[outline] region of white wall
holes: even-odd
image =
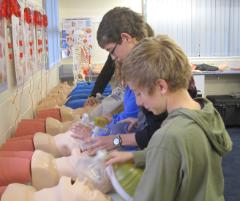
[[[94,40],[93,49],[93,55],[92,62],[95,63],[104,63],[108,54],[106,51],[101,49],[98,45],[96,39],[96,32],[102,17],[107,11],[117,6],[122,6],[129,7],[135,11],[139,13],[142,13],[142,1],[140,0],[86,0],[59,0],[59,15],[60,23],[59,21],[60,31],[62,28],[62,19],[67,18],[85,17],[89,17],[92,19],[93,23],[93,36]],[[63,61],[63,63],[70,63],[73,61],[70,59]]]

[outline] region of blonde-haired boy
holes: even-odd
[[[208,100],[203,98],[196,99],[192,99],[187,91],[189,81],[191,77],[191,67],[187,57],[179,46],[167,36],[159,36],[155,38],[148,38],[141,41],[131,52],[124,62],[122,69],[122,74],[125,80],[133,91],[135,92],[137,103],[156,114],[168,111],[168,116],[162,124],[161,128],[154,133],[146,149],[142,151],[130,152],[111,152],[107,161],[108,165],[113,163],[130,161],[134,162],[136,166],[144,167],[145,170],[134,196],[134,200],[139,201],[207,201],[213,200],[224,201],[223,191],[224,185],[221,163],[222,156],[232,148],[232,143],[219,114]]]

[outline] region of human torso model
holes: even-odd
[[[34,135],[33,141],[35,149],[43,150],[44,151],[52,154],[53,156],[58,157],[65,156],[69,156],[74,148],[82,149],[84,145],[84,143],[82,140],[76,139],[71,136],[74,133],[78,132],[78,125],[82,125],[81,124],[80,120],[73,125],[71,127],[67,132],[61,133],[58,134],[54,136],[44,133],[39,132]]]
[[[70,121],[60,122],[59,120],[49,117],[46,120],[46,133],[51,134],[49,135],[54,135],[65,132],[69,129],[74,122],[75,121]]]

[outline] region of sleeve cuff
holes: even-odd
[[[133,155],[134,153],[134,158],[133,158],[135,166],[138,167],[145,167],[146,153],[146,149],[143,150],[134,152]]]

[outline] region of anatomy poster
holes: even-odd
[[[34,21],[34,16],[33,14],[34,10],[34,6],[28,3],[24,0],[18,0],[20,7],[21,16],[16,17],[16,15],[12,15],[11,19],[12,21],[12,39],[14,58],[14,63],[16,79],[17,85],[21,85],[30,78],[33,74],[37,70],[41,69],[42,65],[41,61],[42,59],[42,41],[42,35],[41,26],[35,26]]]
[[[16,78],[17,85],[20,85],[24,83],[28,74],[25,61],[25,50],[24,31],[24,22],[20,19],[16,17],[13,14],[12,19],[12,27],[13,43],[14,61],[15,70]]]
[[[37,70],[36,67],[36,55],[35,36],[35,28],[33,24],[31,23],[29,24],[25,22],[24,25],[24,32],[25,50],[25,63],[27,71],[27,72],[31,74]]]
[[[44,45],[44,31],[43,27],[41,27],[37,25],[36,28],[36,38],[37,48],[36,46],[37,50],[36,52],[37,56],[37,66],[38,70],[44,69],[45,67],[45,62]]]
[[[44,35],[43,40],[44,38],[43,42],[44,41],[43,46],[44,58],[44,62],[43,60],[44,64],[44,68],[46,69],[49,69],[48,56],[48,35],[47,30],[48,29],[44,28]]]
[[[73,54],[73,49],[74,44],[76,44],[80,42],[84,42],[84,44],[86,51],[90,54],[92,46],[93,41],[92,40],[92,22],[90,18],[77,18],[75,19],[65,19],[63,20],[62,39],[62,58],[67,58],[72,56]]]
[[[4,25],[4,21],[2,17],[0,15],[0,92],[4,91],[7,87],[7,82],[6,65],[5,48],[5,42]],[[1,0],[0,0],[0,4],[1,4]]]

